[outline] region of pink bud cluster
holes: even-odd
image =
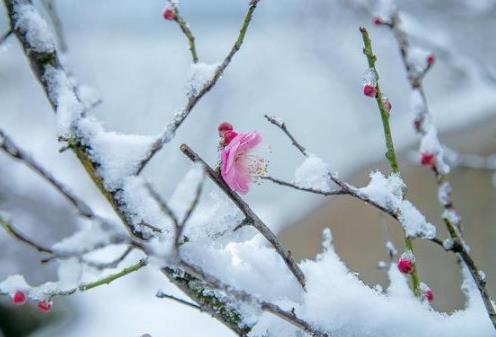
[[[174,21],[176,18],[176,12],[174,8],[169,6],[165,8],[162,14],[164,19],[168,21]]]
[[[26,295],[23,291],[17,290],[12,297],[12,303],[17,306],[21,306],[26,304],[28,299]],[[47,300],[42,300],[38,302],[37,307],[39,311],[43,313],[47,313],[51,311],[52,307],[52,302]]]
[[[229,123],[228,122],[224,122],[219,125],[218,129],[219,135],[221,138],[221,145],[225,146],[229,144],[238,134],[238,133],[233,130],[233,126]]]

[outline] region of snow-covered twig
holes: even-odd
[[[191,161],[200,163],[204,165],[206,174],[229,198],[243,213],[247,220],[245,223],[257,229],[270,243],[281,257],[300,284],[304,289],[305,285],[305,277],[302,271],[292,256],[291,252],[286,248],[282,244],[277,237],[257,215],[253,211],[247,203],[237,194],[228,187],[220,175],[213,169],[196,153],[188,146],[186,144],[182,144],[180,148],[181,150]]]
[[[289,131],[286,126],[285,122],[273,116],[265,115],[264,117],[272,124],[280,128],[288,137],[291,141],[294,146],[305,156],[307,156],[307,153],[305,148],[299,143],[298,142]]]
[[[451,195],[452,188],[447,176],[449,170],[442,167],[446,166],[442,161],[441,157],[430,166],[436,178],[439,193],[441,206],[444,208],[443,219],[445,223],[452,240],[456,243],[459,248],[459,255],[470,272],[476,283],[491,321],[496,330],[496,309],[486,287],[485,279],[481,278],[481,273],[470,254],[469,249],[463,238],[463,227],[461,218],[455,208]],[[409,83],[413,92],[420,102],[418,102],[422,111],[418,111],[413,125],[416,132],[424,139],[435,136],[435,142],[439,144],[431,116],[423,86],[423,79],[432,62],[427,62],[426,70],[419,74],[412,63],[411,58],[411,49],[408,34],[402,29],[399,11],[395,9],[387,26],[391,29],[399,47],[402,61],[408,76]]]
[[[391,129],[389,121],[389,110],[386,108],[385,99],[379,84],[379,74],[375,65],[377,59],[373,52],[370,38],[368,32],[364,27],[360,27],[360,32],[362,36],[364,47],[363,52],[367,59],[369,68],[372,70],[375,76],[375,88],[377,93],[375,97],[379,110],[383,126],[385,139],[387,150],[386,155],[392,170],[392,172],[399,175],[400,171],[399,165],[394,146]],[[411,274],[412,285],[414,293],[418,296],[420,293],[420,281],[416,267]],[[405,235],[405,245],[408,250],[413,252],[413,243],[411,238],[407,235]]]
[[[201,311],[203,311],[202,307],[194,303],[184,300],[172,295],[166,293],[162,291],[158,291],[160,292],[157,292],[156,297],[165,299],[169,299],[198,310]]]
[[[165,130],[161,137],[154,142],[147,155],[143,159],[137,167],[136,173],[138,176],[141,172],[156,153],[160,151],[164,145],[171,141],[177,130],[187,118],[195,106],[202,98],[206,94],[213,88],[231,62],[232,59],[236,53],[240,50],[257,5],[258,1],[251,1],[247,12],[244,18],[238,37],[233,46],[221,64],[216,69],[212,77],[194,94],[188,97],[188,101],[181,111],[176,114],[171,122],[167,125]]]
[[[6,6],[11,28],[20,42],[23,50],[30,63],[34,74],[41,85],[53,109],[57,113],[59,105],[58,96],[52,94],[60,91],[59,82],[49,80],[45,74],[55,74],[62,79],[67,79],[67,75],[62,67],[55,49],[51,47],[50,36],[35,36],[48,44],[41,44],[40,49],[34,49],[29,40],[25,30],[30,28],[18,25],[16,10],[21,6],[25,6],[36,18],[36,23],[45,28],[46,24],[38,13],[30,0],[3,0]],[[189,296],[199,303],[203,304],[210,314],[239,335],[246,335],[249,328],[242,321],[240,313],[233,309],[220,298],[202,291],[200,281],[191,283],[195,278],[180,270],[164,269],[163,273],[177,286]],[[133,216],[129,211],[125,202],[113,191],[106,188],[103,178],[97,168],[102,165],[91,156],[91,148],[83,144],[77,129],[73,131],[73,138],[67,140],[70,148],[75,154],[95,184],[99,189],[132,235],[144,240],[148,238],[142,231],[136,230],[133,224]],[[240,35],[234,49],[238,50],[243,41],[248,26],[248,22]],[[67,96],[72,92],[72,97],[78,97],[75,87],[62,87]],[[252,5],[246,21],[250,22],[254,9]],[[80,106],[73,106],[76,112],[82,113],[85,109]],[[81,105],[78,103],[71,99],[71,104]],[[71,118],[78,118],[78,116],[71,116]],[[234,51],[228,60],[234,55]],[[36,39],[36,43],[41,42]]]
[[[107,285],[116,280],[139,270],[143,267],[147,265],[146,260],[140,260],[132,265],[123,269],[119,272],[105,277],[96,281],[88,283],[82,284],[74,288],[68,290],[54,291],[47,294],[49,299],[58,296],[66,296],[71,295],[77,292],[82,292],[90,290],[103,285]]]

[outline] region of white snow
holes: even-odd
[[[80,117],[84,110],[83,107],[74,93],[74,89],[72,83],[63,70],[48,66],[43,75],[44,80],[47,82],[51,101],[55,103],[56,109],[57,125],[59,136],[61,136],[69,138],[72,134],[72,128],[76,120]]]
[[[328,165],[318,157],[312,154],[309,154],[304,161],[300,166],[296,168],[293,180],[293,183],[299,186],[307,188],[312,188],[317,190],[326,191],[330,191],[330,182],[329,175],[330,173]]]
[[[448,182],[444,182],[439,186],[438,191],[438,199],[441,204],[441,205],[446,206],[450,204],[451,202],[451,198],[452,188],[450,183]]]
[[[374,87],[377,83],[377,75],[373,68],[368,68],[362,75],[362,85],[374,85]]]
[[[395,246],[391,241],[387,241],[385,245],[387,251],[390,256],[396,256],[398,252]]]
[[[31,288],[22,275],[12,275],[0,283],[0,294],[7,294],[12,297],[17,291],[29,292],[30,288]]]
[[[110,191],[114,191],[123,186],[125,179],[135,173],[140,162],[150,150],[153,144],[156,140],[156,137],[139,135],[125,134],[114,132],[105,131],[101,123],[92,118],[84,118],[77,122],[78,131],[82,137],[85,145],[90,147],[90,155],[93,160],[99,163],[98,172],[104,180],[105,187]]]
[[[14,0],[14,10],[15,28],[25,35],[27,41],[31,49],[37,52],[43,53],[49,53],[55,51],[55,44],[52,37],[52,34],[45,20],[41,17],[36,9],[30,4],[19,4]]]
[[[406,186],[402,180],[397,174],[393,174],[386,178],[382,173],[375,171],[370,174],[371,181],[367,186],[356,190],[363,195],[374,201],[383,207],[397,214],[407,236],[412,237],[433,238],[436,234],[436,229],[432,224],[428,223],[424,216],[417,210],[413,204],[407,200],[403,199],[404,190]]]
[[[437,129],[431,124],[427,129],[425,134],[422,137],[419,150],[421,154],[427,153],[435,155],[436,161],[436,167],[439,172],[443,174],[448,174],[450,170],[449,165],[445,162],[443,149],[438,138]]]
[[[188,97],[193,96],[197,94],[213,77],[215,73],[219,66],[219,63],[209,64],[200,62],[196,63],[193,63],[190,68],[190,72],[188,78],[186,91]]]

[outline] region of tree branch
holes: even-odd
[[[0,35],[0,45],[2,45],[13,33],[13,32],[10,28],[8,31]]]
[[[204,165],[206,174],[231,200],[243,213],[248,220],[248,224],[258,230],[274,248],[281,257],[302,287],[305,288],[305,277],[302,271],[292,256],[290,251],[286,249],[278,239],[277,237],[257,215],[253,211],[246,202],[242,200],[239,196],[228,187],[219,174],[215,171],[196,153],[186,144],[182,144],[180,147],[181,151],[193,162],[198,162]]]
[[[54,254],[54,251],[51,249],[35,242],[27,237],[16,229],[5,219],[0,215],[0,226],[4,228],[6,231],[8,233],[13,237],[18,240],[32,247],[41,253]]]
[[[80,215],[89,219],[96,219],[97,217],[86,203],[75,195],[65,186],[60,182],[49,172],[39,164],[26,152],[13,141],[5,132],[0,129],[0,149],[14,159],[22,162],[47,181],[77,209]]]
[[[178,6],[171,0],[169,0],[169,5],[174,9],[175,15],[174,21],[176,22],[188,41],[190,53],[191,53],[193,63],[198,63],[199,59],[197,54],[194,35],[190,29],[188,24],[180,14]]]
[[[393,173],[400,175],[400,170],[398,161],[394,146],[389,120],[389,113],[386,108],[382,91],[379,84],[379,74],[375,66],[376,60],[377,59],[373,52],[370,38],[368,32],[364,27],[360,27],[360,31],[362,36],[364,47],[363,52],[367,59],[369,67],[374,73],[377,81],[375,84],[377,92],[376,100],[380,113],[384,131],[385,142],[387,149],[386,157],[388,160]],[[416,267],[411,274],[412,287],[415,294],[418,296],[420,295],[420,278]],[[407,249],[413,252],[413,244],[412,239],[405,234],[405,245]]]
[[[480,271],[470,254],[467,246],[463,238],[463,225],[460,217],[457,213],[450,193],[445,194],[446,200],[439,202],[446,212],[454,212],[459,220],[454,224],[449,218],[442,216],[451,238],[456,246],[456,251],[461,259],[467,267],[477,286],[487,311],[489,317],[496,330],[496,309],[486,287],[486,281],[482,279]],[[424,109],[421,115],[417,116],[414,124],[416,133],[423,137],[427,132],[427,124],[430,123],[431,115],[423,86],[423,80],[425,75],[430,68],[429,64],[421,75],[415,73],[415,69],[409,58],[410,52],[410,44],[408,35],[401,27],[401,20],[399,12],[395,11],[391,19],[391,24],[387,25],[391,30],[397,42],[400,52],[402,61],[412,90],[418,90]],[[451,191],[451,185],[446,175],[435,168],[432,169],[438,189],[445,188]]]
[[[245,36],[252,19],[255,10],[257,6],[258,1],[251,1],[247,12],[242,23],[239,35],[233,46],[223,61],[216,70],[212,78],[195,94],[189,97],[186,105],[179,113],[175,115],[173,119],[167,126],[163,134],[152,146],[148,154],[143,159],[138,166],[136,173],[138,176],[144,168],[157,152],[161,150],[163,146],[172,140],[177,130],[187,118],[193,109],[206,93],[208,93],[215,85],[231,62],[233,57],[240,49],[244,41]]]

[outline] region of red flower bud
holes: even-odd
[[[226,122],[222,122],[218,127],[219,136],[222,137],[223,137],[225,132],[227,131],[231,131],[233,130],[233,126],[230,123]]]
[[[432,303],[434,299],[433,291],[430,289],[426,291],[425,291],[423,295],[426,300],[430,303]]]
[[[415,269],[415,267],[414,263],[411,259],[405,258],[400,258],[397,264],[398,268],[402,274],[412,274]]]
[[[435,56],[434,54],[430,54],[426,59],[427,64],[431,66],[435,63]]]
[[[52,307],[52,303],[46,300],[42,300],[44,301],[40,301],[37,306],[39,311],[43,313],[48,313],[51,311]]]
[[[420,161],[422,166],[429,167],[434,167],[435,165],[436,159],[434,154],[430,153],[422,153],[421,155],[421,159]]]
[[[373,24],[377,26],[384,24],[384,21],[379,17],[375,17],[373,20]]]
[[[174,21],[176,18],[176,13],[174,9],[170,7],[169,7],[164,10],[163,15],[164,19],[170,21]]]
[[[365,95],[369,97],[376,97],[377,95],[377,90],[376,86],[371,84],[368,84],[364,86],[363,91],[364,95]]]
[[[27,301],[26,295],[21,291],[17,291],[14,295],[12,299],[13,304],[20,306],[25,304]]]
[[[421,283],[419,287],[420,289],[422,298],[430,303],[432,303],[434,299],[434,295],[432,290],[424,283]]]

